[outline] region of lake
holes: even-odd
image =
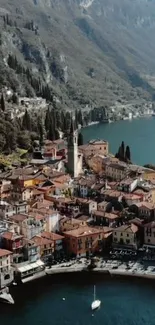
[[[122,141],[124,141],[126,145],[130,146],[132,162],[137,164],[142,165],[149,163],[155,164],[155,117],[150,117],[146,118],[142,118],[130,120],[120,121],[114,123],[106,124],[98,124],[90,126],[81,130],[84,137],[85,144],[88,140],[100,138],[98,139],[106,139],[109,143],[109,149],[111,153],[115,154],[118,150],[118,148]]]
[[[155,282],[151,280],[146,282],[144,280],[115,278],[107,277],[98,274],[92,275],[82,275],[78,274],[58,277],[52,276],[47,280],[39,280],[35,283],[24,285],[21,289],[16,287],[14,295],[16,303],[14,306],[0,305],[1,320],[1,324],[6,325],[82,325],[155,325],[155,311],[154,307],[155,295]],[[93,299],[93,284],[96,283],[97,298],[101,299],[101,308],[97,311],[92,313],[90,306]]]

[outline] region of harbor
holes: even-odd
[[[131,325],[134,310],[134,323],[140,325],[146,324],[153,325],[153,321],[155,290],[155,285],[154,281],[140,278],[134,278],[123,277],[113,276],[93,271],[89,274],[84,272],[80,273],[73,273],[59,274],[38,280],[31,283],[24,284],[24,295],[23,292],[23,287],[13,287],[12,292],[16,301],[16,305],[0,305],[1,316],[1,320],[5,325],[9,325],[11,319],[13,325],[27,325],[32,322],[36,325],[40,322],[49,325],[51,322],[51,314],[53,324],[62,324],[62,322],[66,322],[70,325],[75,321],[83,325],[87,322],[92,325],[99,324],[104,320],[107,325],[117,324],[123,324],[126,320]],[[96,286],[96,298],[101,300],[101,308],[92,314],[90,306],[93,299],[93,291],[94,283]]]

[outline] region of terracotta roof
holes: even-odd
[[[0,257],[2,257],[7,256],[12,254],[12,252],[4,249],[0,249]]]
[[[42,238],[43,237],[49,239],[53,241],[62,240],[64,237],[58,234],[51,232],[43,231],[45,232],[43,232],[40,234]]]
[[[106,201],[101,201],[103,202],[98,203],[98,207],[101,207],[99,208],[104,207],[105,207],[110,203]]]
[[[137,194],[128,193],[124,193],[123,196],[125,199],[130,200],[136,200],[140,199],[141,196]]]
[[[127,232],[128,234],[128,232],[132,233],[136,233],[138,231],[138,227],[134,224],[129,224],[131,225],[123,225],[114,229],[115,233],[116,231],[123,232]]]
[[[60,220],[60,225],[61,223],[68,224],[70,225],[71,224],[81,224],[82,223],[81,219],[80,221],[78,217],[78,219],[74,218],[66,218],[68,217],[64,218]]]
[[[96,203],[96,201],[90,199],[84,198],[78,198],[77,201],[77,203],[87,204],[92,203]]]
[[[53,206],[53,202],[48,200],[43,199],[45,200],[41,201],[38,201],[34,203],[32,207],[37,208],[35,209],[46,208],[50,208],[48,207]]]
[[[28,217],[28,215],[22,214],[16,214],[8,218],[16,222],[21,222],[27,219]]]
[[[77,237],[89,236],[87,235],[91,236],[95,234],[98,234],[103,233],[103,229],[99,229],[91,227],[85,226],[81,227],[80,227],[76,229],[65,232],[64,231],[64,236],[66,235],[68,236],[75,237],[79,238]]]
[[[130,185],[137,179],[132,178],[128,177],[130,178],[127,178],[121,181],[120,184],[121,185]]]
[[[128,222],[131,224],[132,224],[132,223],[137,225],[140,226],[143,224],[144,220],[142,219],[140,219],[136,217],[136,218],[133,219]]]
[[[153,221],[144,225],[145,228],[155,228],[155,221]]]
[[[31,239],[39,246],[51,244],[53,243],[53,241],[49,239],[39,236],[35,236]]]
[[[105,239],[112,235],[112,232],[107,232],[109,233],[104,233],[104,239]]]
[[[101,211],[94,210],[92,213],[93,213],[93,215],[103,218],[105,218],[113,220],[121,217],[120,216],[119,214],[109,213]]]
[[[75,217],[78,218],[79,221],[84,221],[85,222],[90,219],[90,216],[86,215],[80,215]],[[76,218],[76,220],[77,220],[77,219]]]
[[[122,192],[120,191],[108,189],[103,191],[103,195],[114,197],[118,197],[122,195]]]
[[[34,188],[33,191],[33,195],[40,195],[44,193],[44,191],[42,189],[38,189]]]
[[[55,182],[55,180],[53,183],[53,187],[60,189],[64,189],[68,187],[68,185],[63,183]]]
[[[155,207],[154,203],[150,202],[142,201],[142,202],[135,204],[138,208],[146,208],[150,210],[155,209]]]
[[[126,164],[115,163],[111,163],[106,166],[108,167],[119,170],[123,171],[127,170],[128,165]]]
[[[19,234],[16,234],[12,232],[4,232],[2,235],[3,238],[9,240],[14,240],[18,238],[23,238],[23,236]]]
[[[65,174],[67,175],[61,175],[57,177],[56,177],[54,181],[58,183],[63,183],[61,184],[68,183],[69,182],[71,178],[69,174]]]

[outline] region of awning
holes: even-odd
[[[146,248],[150,248],[155,249],[155,245],[150,245],[144,244],[143,247]]]
[[[45,265],[43,261],[39,260],[35,263],[35,264],[39,266],[44,266]]]
[[[41,266],[44,266],[44,263],[40,260],[36,261],[38,262],[33,263],[23,266],[22,266],[17,269],[18,271],[18,272],[22,273],[30,270],[35,269]]]

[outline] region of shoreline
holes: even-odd
[[[91,270],[84,266],[80,266],[78,267],[68,267],[46,268],[45,271],[40,272],[35,274],[30,277],[26,278],[22,280],[22,284],[28,283],[37,280],[50,277],[53,275],[58,275],[73,274],[77,273],[86,274],[101,274],[108,275],[112,277],[127,277],[149,279],[154,279],[155,281],[155,273],[149,272],[148,273],[128,270],[115,270],[111,268],[107,268],[97,267]]]
[[[114,282],[123,283],[132,283],[136,285],[139,283],[144,286],[147,285],[154,285],[155,274],[142,274],[139,272],[124,271],[118,270],[114,270],[110,268],[104,269],[100,267],[97,267],[92,270],[88,270],[85,266],[81,266],[78,268],[72,268],[74,267],[66,268],[58,268],[52,271],[52,268],[45,271],[44,274],[37,274],[26,281],[15,286],[13,285],[10,286],[10,293],[15,303],[13,308],[17,308],[20,304],[23,305],[27,300],[32,299],[36,299],[41,298],[42,294],[49,292],[54,289],[56,285],[61,286],[76,286],[91,285],[95,283],[110,283]],[[9,305],[4,303],[0,304],[1,308],[12,308],[13,305]],[[22,295],[24,291],[24,296]]]
[[[155,116],[151,114],[152,115],[148,114],[144,114],[146,115],[137,116],[130,118],[124,118],[126,119],[121,118],[118,120],[113,120],[110,122],[104,123],[101,121],[96,121],[88,123],[89,124],[82,127],[80,128],[83,129],[84,129],[88,127],[100,124],[110,124],[122,121],[129,121],[131,122],[136,119],[148,118],[152,118],[155,117]]]

